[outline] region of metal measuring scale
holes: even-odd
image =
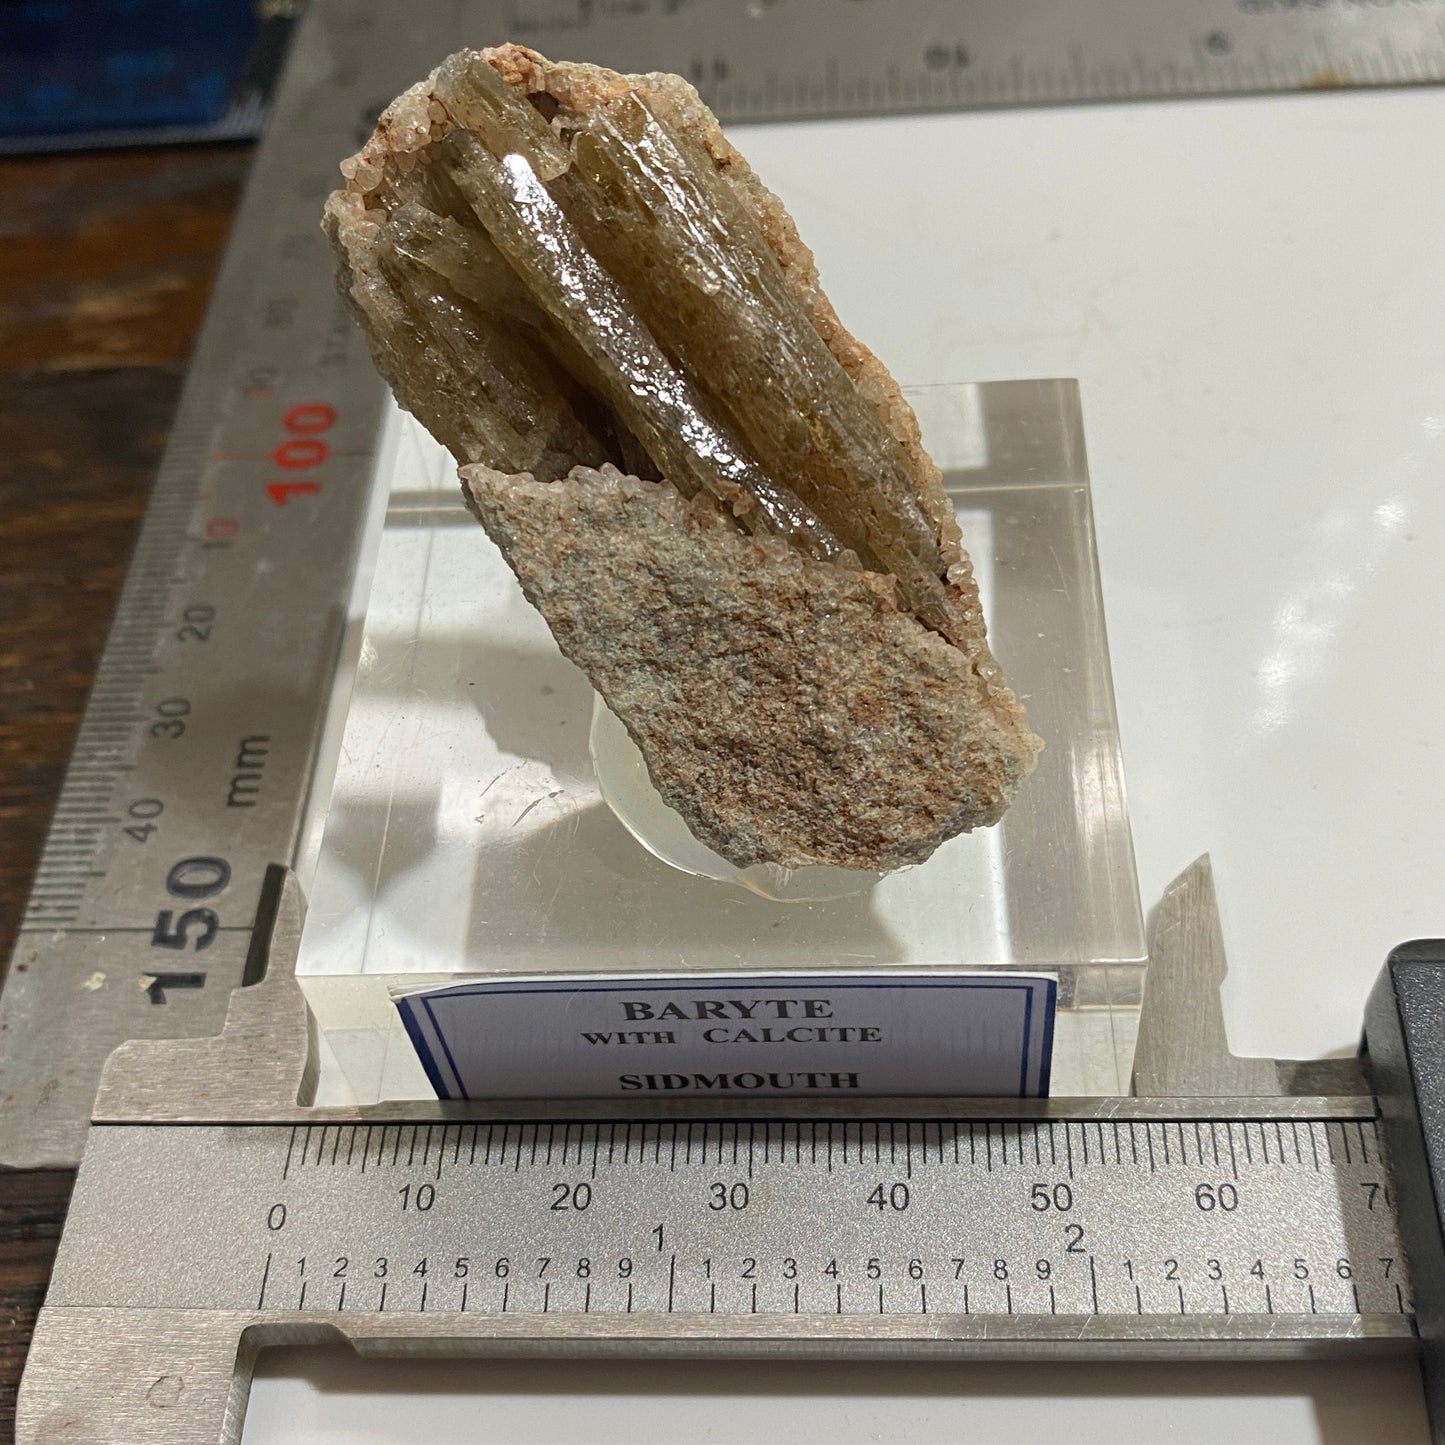
[[[1134,1097],[1093,1100],[758,1100],[741,1123],[717,1105],[622,1115],[614,1100],[306,1108],[311,1040],[292,964],[301,926],[295,886],[280,877],[264,978],[235,994],[220,1038],[124,1044],[107,1064],[55,1272],[21,1387],[17,1441],[236,1442],[257,1354],[265,1346],[345,1341],[361,1353],[1067,1359],[1300,1358],[1420,1349],[1437,1432],[1441,1428],[1442,1224],[1437,1187],[1445,1112],[1445,948],[1409,945],[1392,955],[1366,1014],[1374,1095],[1354,1060],[1295,1066],[1228,1056],[1218,1004],[1223,962],[1209,866],[1202,860],[1178,880],[1156,914]]]

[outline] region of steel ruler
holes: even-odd
[[[1427,0],[1369,5],[1356,0],[742,0],[712,4],[692,0],[517,0],[505,8],[512,37],[563,58],[587,58],[614,68],[671,70],[688,76],[725,120],[759,120],[988,106],[1231,94],[1438,81],[1445,77],[1445,5]]]
[[[1246,1333],[1273,1316],[1297,1316],[1300,1334],[1337,1338],[1367,1317],[1374,1335],[1412,1337],[1409,1285],[1374,1117],[1120,1118],[1034,1120],[456,1123],[424,1122],[100,1128],[85,1165],[107,1188],[82,1190],[70,1214],[71,1242],[50,1286],[50,1304],[367,1315],[751,1316],[958,1317],[1030,1321],[1062,1317],[1185,1321],[1242,1316]],[[130,1225],[116,1219],[117,1202],[134,1215]],[[112,1249],[118,1226],[132,1243]]]
[[[1217,995],[1223,964],[1207,862],[1180,878],[1157,910],[1150,945],[1158,1002],[1146,1003],[1136,1097],[1068,1100],[756,1100],[746,1121],[726,1118],[722,1101],[621,1116],[618,1100],[305,1107],[308,1036],[294,965],[301,922],[298,890],[283,879],[263,979],[237,992],[219,1038],[126,1043],[107,1063],[47,1301],[40,1314],[19,1400],[17,1444],[234,1445],[240,1438],[254,1358],[266,1346],[344,1341],[365,1354],[701,1355],[996,1359],[1294,1358],[1420,1349],[1436,1428],[1445,1422],[1445,1264],[1438,1190],[1445,1136],[1445,944],[1416,945],[1393,954],[1366,1016],[1375,1094],[1352,1059],[1310,1071],[1209,1052],[1223,1035]]]
[[[454,0],[400,12],[375,0],[317,0],[303,23],[228,251],[45,848],[0,1006],[0,1164],[74,1164],[102,1060],[122,1039],[215,1033],[230,989],[254,974],[267,866],[293,862],[372,478],[383,393],[356,329],[336,299],[317,219],[339,158],[357,146],[381,104],[458,45],[514,38],[628,69],[666,68],[692,75],[727,120],[1121,96],[1178,95],[1313,85],[1403,83],[1445,76],[1445,5],[1270,4],[1260,0],[853,0],[575,0]]]

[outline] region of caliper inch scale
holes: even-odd
[[[1135,1097],[1067,1100],[754,1100],[740,1122],[718,1101],[628,1111],[615,1100],[309,1107],[311,1038],[294,967],[302,910],[294,879],[280,878],[265,977],[236,992],[219,1038],[125,1043],[107,1063],[48,1296],[37,1323],[18,1404],[17,1445],[234,1445],[240,1439],[255,1358],[267,1346],[344,1342],[368,1355],[600,1355],[1110,1360],[1345,1356],[1420,1347],[1437,1440],[1445,1414],[1441,1348],[1445,1278],[1438,1186],[1445,1143],[1445,943],[1406,945],[1392,955],[1366,1013],[1375,1096],[1354,1059],[1305,1065],[1234,1059],[1218,1050],[1223,957],[1208,861],[1200,860],[1169,889],[1151,927],[1151,995],[1143,1014]]]
[[[1297,5],[1258,0],[980,0],[964,9],[942,0],[753,0],[633,0],[618,6],[567,0],[448,0],[397,21],[380,0],[313,0],[299,32],[236,225],[50,831],[0,1006],[0,1165],[73,1165],[104,1058],[122,1039],[208,1035],[220,1028],[229,989],[255,976],[265,943],[257,931],[267,867],[294,862],[374,474],[384,394],[355,327],[334,295],[331,261],[315,225],[338,158],[358,145],[380,105],[457,45],[514,39],[626,69],[669,69],[692,75],[726,122],[1042,102],[1420,82],[1445,79],[1445,0],[1370,7],[1342,0]]]

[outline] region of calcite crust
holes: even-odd
[[[921,448],[915,418],[882,365],[842,327],[819,287],[813,260],[777,199],[761,185],[689,85],[673,75],[625,76],[510,46],[456,55],[390,106],[326,208],[341,284],[397,397],[458,457],[467,498],[568,656],[582,667],[640,746],[656,787],[702,840],[732,862],[887,869],[924,860],[943,839],[1000,818],[1040,748],[988,649],[976,587],[938,471]]]

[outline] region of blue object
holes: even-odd
[[[240,104],[259,114],[258,82],[253,63],[261,28],[254,0],[0,0],[0,133],[11,150],[28,138],[37,142],[92,133],[109,142],[198,137],[157,133],[217,126]]]

